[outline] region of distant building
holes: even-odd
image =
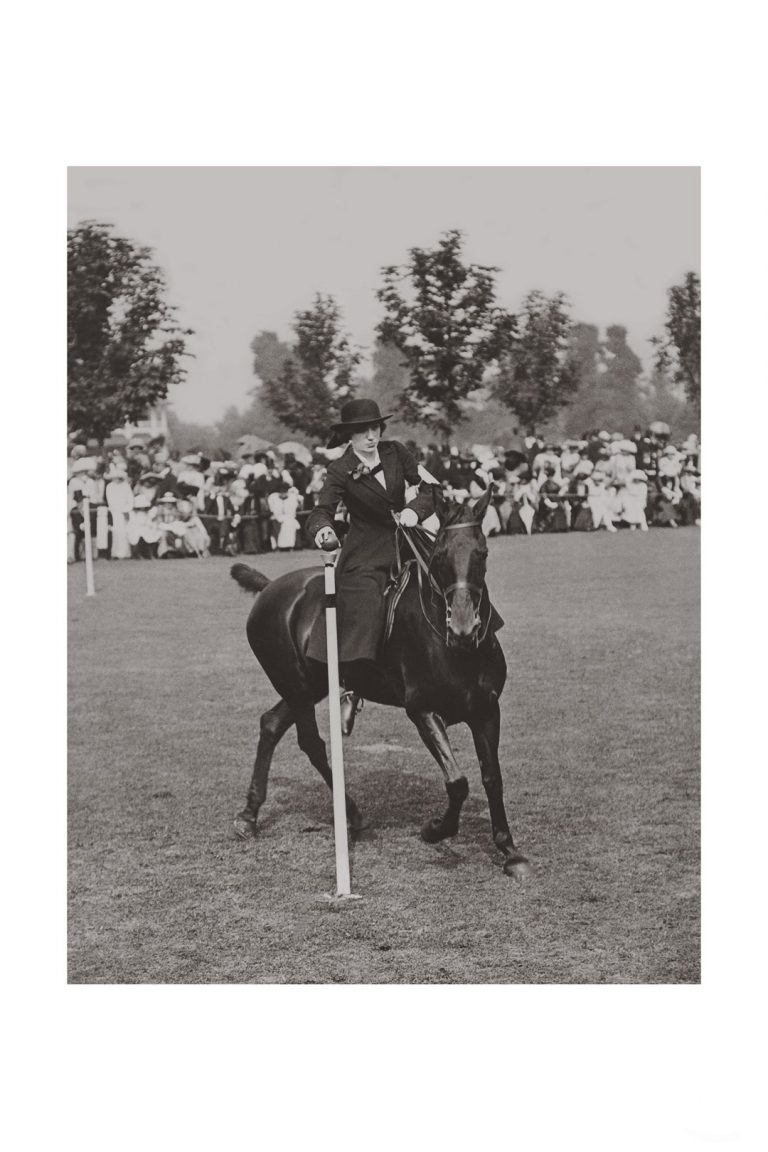
[[[169,437],[169,431],[167,413],[167,405],[164,401],[150,409],[146,418],[134,423],[129,423],[115,432],[128,438],[134,435],[146,434],[151,440],[162,435],[167,441]]]

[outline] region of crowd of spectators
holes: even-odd
[[[292,550],[309,546],[302,526],[322,487],[329,454],[319,447],[311,453],[244,452],[236,459],[213,461],[198,451],[183,456],[169,451],[162,437],[96,452],[81,444],[71,445],[68,460],[68,558],[71,563],[84,557],[84,500],[88,500],[94,556],[114,559],[197,556]],[[629,530],[700,524],[700,448],[695,435],[676,445],[671,442],[667,425],[657,424],[645,431],[638,427],[626,439],[622,432],[592,431],[579,440],[545,441],[534,435],[516,438],[512,447],[475,446],[472,451],[408,443],[426,473],[453,501],[474,503],[491,484],[494,493],[483,524],[486,534]]]

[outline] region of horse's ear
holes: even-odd
[[[473,507],[473,513],[476,520],[482,522],[489,505],[493,490],[493,483],[491,480],[485,493],[479,499]]]

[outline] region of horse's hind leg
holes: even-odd
[[[408,710],[408,715],[415,725],[423,741],[440,767],[445,779],[448,798],[448,807],[442,816],[433,818],[425,823],[421,830],[422,839],[429,843],[434,843],[457,834],[461,809],[469,791],[468,782],[457,763],[448,738],[445,724],[441,716],[434,712],[417,712]]]
[[[239,813],[234,822],[235,834],[243,840],[255,834],[258,812],[266,798],[269,772],[274,751],[279,741],[294,721],[294,715],[286,701],[282,699],[278,704],[262,715],[260,722],[260,736],[250,785],[248,790],[245,808]]]
[[[313,704],[294,709],[296,722],[298,744],[332,790],[333,784],[332,771],[328,761],[326,746],[319,732]],[[345,794],[347,819],[352,832],[358,832],[364,828],[366,824],[355,803],[348,794]]]
[[[506,814],[503,798],[503,785],[498,756],[500,717],[498,699],[494,694],[488,707],[480,716],[471,719],[470,726],[480,765],[483,784],[488,799],[494,843],[504,855],[504,872],[508,875],[521,878],[530,871],[529,861],[515,847]]]

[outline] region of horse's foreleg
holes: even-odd
[[[424,743],[440,767],[445,779],[448,796],[448,807],[442,816],[433,818],[425,823],[421,830],[422,839],[429,843],[435,843],[448,837],[455,836],[458,831],[461,809],[469,791],[467,779],[459,768],[449,741],[444,721],[436,712],[413,712],[409,710],[408,715],[415,725]]]
[[[255,834],[258,812],[266,798],[269,772],[275,748],[281,738],[294,721],[294,715],[286,702],[282,700],[262,716],[260,723],[260,735],[251,782],[248,790],[245,808],[239,813],[234,822],[235,833],[239,838],[244,839]]]
[[[494,843],[505,856],[504,873],[520,878],[530,870],[529,862],[515,847],[506,814],[503,798],[503,785],[498,756],[500,725],[500,711],[497,697],[493,695],[490,705],[481,715],[469,722],[480,765],[483,784],[488,799]]]
[[[297,738],[299,746],[332,790],[333,784],[332,772],[328,761],[326,746],[318,730],[314,708],[311,704],[306,707],[296,711]],[[347,819],[352,832],[358,832],[364,828],[366,824],[355,803],[349,795],[345,794]]]

